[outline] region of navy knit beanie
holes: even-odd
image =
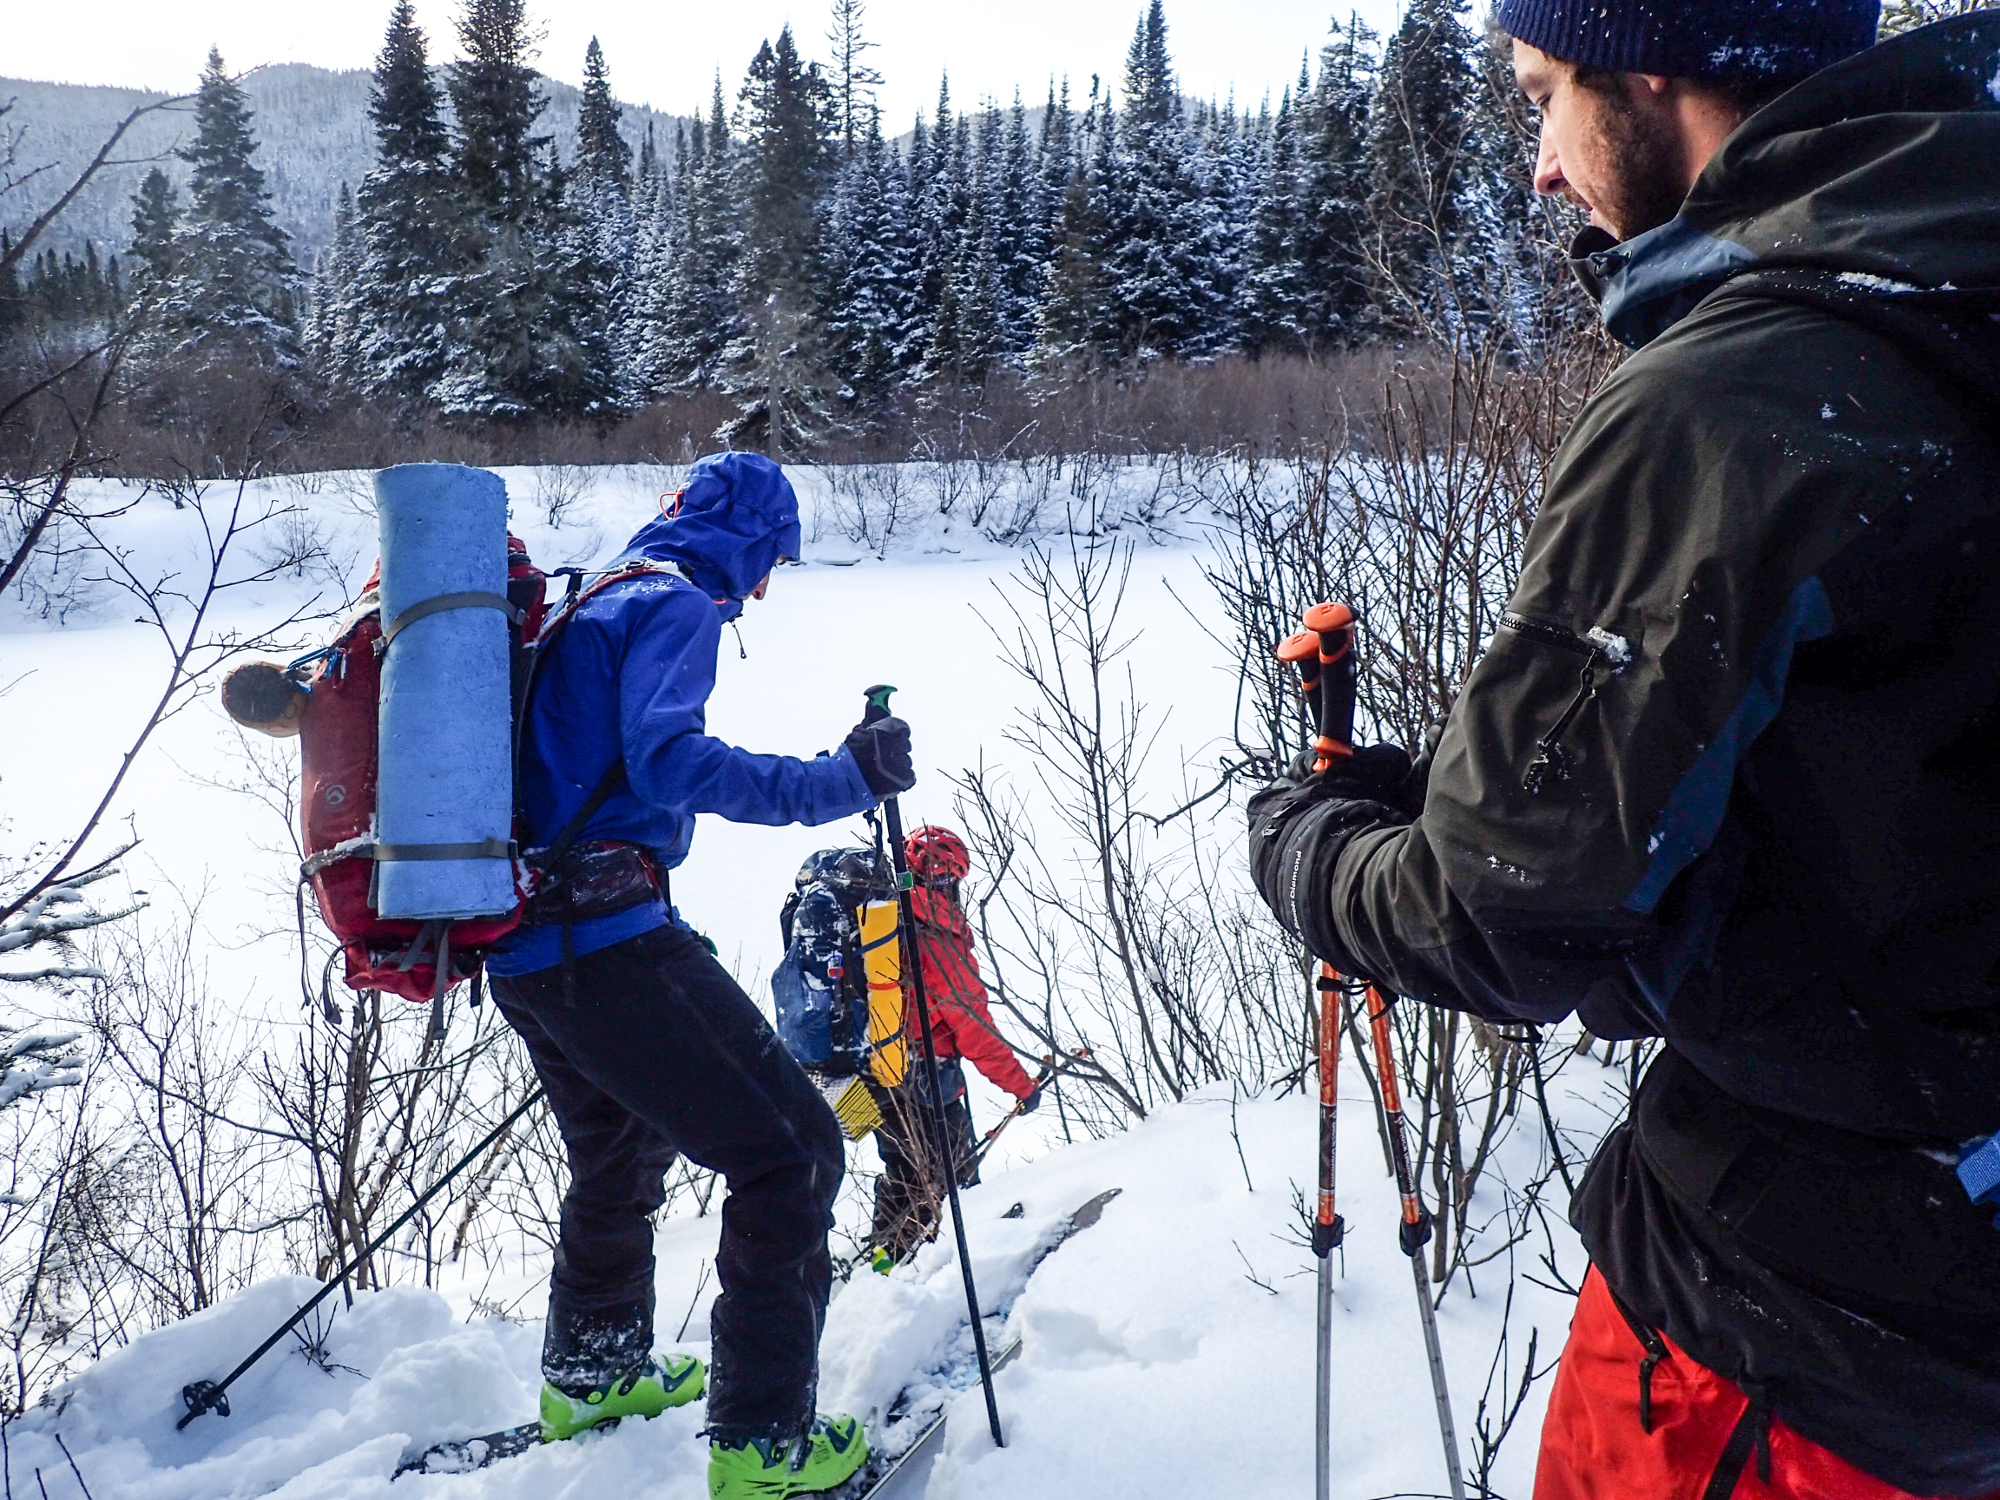
[[[1868,47],[1876,40],[1880,0],[1499,0],[1496,18],[1500,30],[1561,60],[1604,70],[1712,80],[1803,78]]]

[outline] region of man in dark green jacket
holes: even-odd
[[[1280,783],[1251,802],[1251,865],[1267,902],[1315,954],[1402,995],[1503,1021],[1552,1023],[1574,1013],[1600,1038],[1662,1037],[1666,1045],[1581,1184],[1572,1213],[1593,1262],[1546,1422],[1537,1498],[1730,1494],[1749,1463],[1781,1494],[1975,1496],[2000,1491],[2000,1236],[1988,1190],[2000,1133],[2000,322],[2000,12],[1974,13],[1871,48],[1875,3],[1741,0],[1671,10],[1647,0],[1501,0],[1520,83],[1545,116],[1537,183],[1592,210],[1574,255],[1612,333],[1637,349],[1583,410],[1552,471],[1515,594],[1426,763],[1405,780],[1380,757]]]

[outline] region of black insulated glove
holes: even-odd
[[[1413,771],[1411,756],[1400,746],[1389,743],[1357,748],[1350,756],[1337,759],[1326,772],[1312,772],[1313,751],[1299,751],[1279,778],[1280,782],[1304,786],[1317,776],[1322,795],[1366,799],[1403,810],[1413,817],[1421,812],[1423,790],[1428,778],[1428,759],[1420,779]]]
[[[1017,1101],[1016,1113],[1023,1114],[1033,1112],[1040,1104],[1043,1090],[1043,1086],[1038,1084]]]
[[[856,762],[872,795],[881,800],[910,790],[916,782],[912,756],[910,727],[904,720],[891,716],[868,723],[857,724],[845,738],[844,745]]]
[[[1249,800],[1249,864],[1256,889],[1281,925],[1313,954],[1349,976],[1363,972],[1341,943],[1333,918],[1333,874],[1342,850],[1356,833],[1408,824],[1413,814],[1385,799],[1401,797],[1410,766],[1408,755],[1394,746],[1369,747],[1325,772],[1283,777]]]

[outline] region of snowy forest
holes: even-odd
[[[0,293],[13,358],[49,363],[129,329],[126,380],[173,369],[176,394],[151,398],[155,428],[214,428],[256,383],[265,443],[361,427],[381,442],[434,425],[465,431],[583,423],[600,436],[655,408],[608,456],[659,456],[661,409],[673,411],[696,451],[718,441],[792,456],[907,443],[912,423],[946,410],[996,449],[1012,409],[1083,380],[1127,387],[1153,369],[1332,360],[1355,349],[1499,327],[1515,346],[1542,338],[1550,234],[1526,186],[1527,136],[1502,58],[1445,0],[1413,6],[1387,41],[1348,18],[1276,100],[1191,101],[1178,92],[1162,3],[1140,16],[1120,82],[1050,80],[1044,97],[965,108],[942,83],[935,112],[898,139],[879,113],[861,0],[840,0],[826,39],[829,62],[809,61],[789,28],[760,49],[733,95],[723,87],[667,140],[649,127],[636,154],[621,129],[609,61],[592,42],[574,140],[557,141],[541,125],[546,101],[532,67],[531,17],[517,0],[472,0],[458,27],[465,60],[437,69],[407,4],[392,13],[369,95],[375,167],[340,195],[333,243],[302,267],[270,208],[253,115],[242,85],[214,55],[194,97],[185,193],[156,168],[133,197],[129,243],[7,258]]]

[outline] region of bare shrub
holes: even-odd
[[[571,463],[544,464],[535,471],[536,502],[542,510],[548,526],[553,530],[560,530],[571,511],[594,487],[595,477],[589,466]]]
[[[1135,633],[1118,621],[1134,546],[1072,533],[1056,552],[1031,544],[992,627],[1002,655],[1026,689],[1028,700],[1007,732],[1033,791],[976,765],[955,777],[955,804],[986,880],[969,895],[969,912],[987,954],[986,975],[996,997],[1051,1055],[1088,1051],[1071,1073],[1086,1091],[1062,1097],[1063,1121],[1102,1134],[1209,1083],[1238,1078],[1256,1088],[1300,1066],[1296,971],[1278,932],[1225,873],[1220,849],[1143,808],[1140,788],[1158,725],[1120,661]]]

